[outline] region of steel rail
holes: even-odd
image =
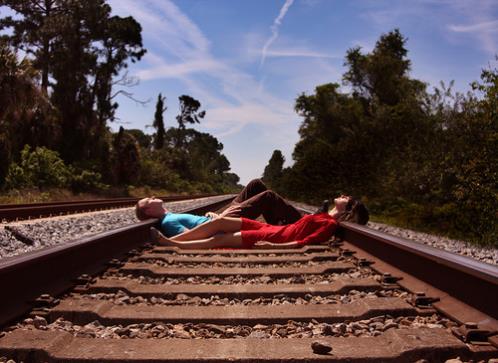
[[[107,200],[118,201],[128,201],[135,200],[138,198],[130,197],[120,197],[116,198],[112,198],[90,199],[74,200],[58,201],[46,202],[24,203],[10,203],[0,204],[0,209],[19,208],[24,208],[37,206],[58,205],[68,205],[78,203],[84,203],[103,202]]]
[[[475,322],[487,329],[494,331],[498,330],[498,267],[421,243],[387,234],[355,223],[341,222],[338,236],[348,243],[347,247],[358,253],[359,257],[369,259],[374,263],[373,268],[381,273],[390,273],[395,281],[399,279],[402,286],[412,292],[423,292],[440,301],[433,304],[442,313],[463,324],[467,322]],[[298,208],[305,213],[312,213],[308,209]]]
[[[498,291],[498,268],[492,265],[480,262],[470,258],[452,253],[416,242],[386,234],[366,227],[351,223],[344,222],[340,224],[344,230],[344,239],[355,246],[415,277],[443,291],[457,299],[477,309],[498,320],[498,307],[497,303]]]
[[[124,227],[110,231],[79,239],[63,244],[0,260],[0,287],[3,297],[0,301],[0,327],[27,312],[37,303],[33,301],[42,294],[58,295],[75,285],[75,279],[84,274],[94,274],[104,270],[111,259],[123,257],[131,250],[141,245],[149,239],[149,229],[158,223],[158,219],[152,219]],[[230,196],[225,199],[198,207],[185,209],[185,213],[201,214],[213,210],[217,210],[230,202],[234,196]]]
[[[20,204],[4,204],[0,205],[0,220],[11,221],[19,219],[37,218],[55,215],[97,210],[121,207],[133,206],[141,198],[111,198],[113,199],[90,200],[42,203]],[[211,194],[202,194],[193,196],[180,195],[176,195],[160,197],[164,202],[185,200],[188,199],[214,196]]]

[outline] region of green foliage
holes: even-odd
[[[12,28],[14,30],[10,36],[4,36],[10,40],[12,45],[26,52],[34,57],[35,68],[41,71],[42,78],[41,87],[45,94],[48,88],[48,84],[51,62],[51,52],[53,43],[58,34],[58,21],[63,11],[61,1],[57,0],[46,0],[42,2],[34,2],[31,0],[0,0],[0,6],[7,6],[23,17],[6,17],[0,20],[0,30]]]
[[[265,167],[262,179],[269,187],[276,190],[279,189],[278,185],[279,181],[282,177],[283,170],[283,166],[285,159],[280,150],[274,150],[274,151],[269,161],[267,166]]]
[[[162,149],[146,150],[142,149],[141,170],[140,184],[163,188],[177,192],[204,192],[208,193],[215,192],[232,192],[238,188],[238,176],[229,172],[230,165],[227,159],[222,153],[223,146],[216,138],[209,134],[199,132],[193,129],[179,127],[175,128],[171,127],[165,132],[165,145]],[[182,139],[181,146],[176,146],[180,137]]]
[[[344,83],[351,87],[352,93],[341,92],[337,83],[318,85],[312,95],[301,94],[296,100],[295,110],[303,119],[299,132],[300,138],[293,152],[294,163],[292,167],[284,169],[277,181],[278,190],[289,197],[315,203],[339,193],[355,194],[368,200],[371,211],[399,224],[424,230],[434,230],[454,236],[487,244],[496,244],[498,232],[498,69],[485,69],[481,75],[481,82],[475,82],[467,95],[455,94],[443,84],[432,93],[428,93],[423,82],[409,77],[410,61],[407,57],[406,40],[397,29],[381,36],[372,52],[363,55],[360,48],[351,49],[346,53]]]
[[[0,163],[0,185],[3,183],[9,164],[17,159],[24,145],[28,144],[32,146],[53,146],[58,138],[59,126],[55,118],[56,112],[47,98],[37,87],[38,73],[33,67],[32,63],[26,58],[19,60],[15,52],[4,41],[0,40],[0,106],[0,152],[2,163]]]
[[[131,93],[117,87],[135,85],[134,79],[127,76],[126,69],[129,63],[139,61],[146,51],[142,46],[141,25],[131,17],[112,16],[110,7],[105,0],[38,1],[26,0],[0,0],[0,6],[8,6],[16,16],[0,18],[0,124],[0,186],[5,185],[6,189],[36,186],[40,188],[70,186],[74,192],[107,190],[107,194],[120,193],[129,189],[129,185],[140,183],[179,192],[226,192],[237,188],[238,176],[229,172],[230,164],[222,153],[223,145],[213,136],[186,128],[187,124],[199,123],[205,114],[199,101],[188,95],[179,96],[180,112],[177,118],[178,127],[165,130],[163,117],[165,97],[159,94],[154,119],[155,134],[153,138],[140,130],[120,130],[114,136],[107,125],[114,120],[118,105],[115,98],[119,93],[133,99]],[[20,62],[14,50],[21,49],[26,56]],[[35,151],[23,150],[24,145],[29,145]]]
[[[70,162],[86,159],[101,159],[107,152],[102,146],[110,146],[103,141],[106,137],[106,122],[114,120],[114,114],[118,105],[113,99],[119,91],[113,94],[112,89],[114,84],[130,84],[125,76],[118,81],[113,80],[127,65],[128,61],[134,62],[140,59],[146,51],[142,48],[141,27],[132,17],[111,16],[111,7],[103,0],[82,1],[78,0],[70,1],[49,0],[41,2],[35,2],[28,0],[2,0],[1,4],[9,7],[19,16],[0,19],[0,28],[11,30],[11,34],[4,36],[11,44],[24,50],[33,58],[33,67],[41,72],[43,94],[50,94],[51,101],[59,113],[61,136],[57,145],[64,160]]]
[[[49,187],[66,187],[71,179],[70,171],[59,156],[57,152],[48,149],[44,147],[38,147],[32,151],[27,144],[21,152],[21,158],[19,164],[11,163],[6,179],[6,185],[11,188],[16,187],[37,187],[41,189]]]
[[[101,174],[97,172],[86,170],[82,170],[79,172],[73,171],[70,185],[72,190],[77,193],[85,192],[98,191],[103,191],[108,190],[109,186],[101,182],[102,178]]]
[[[163,117],[163,113],[168,109],[164,104],[166,97],[162,97],[161,93],[159,93],[156,105],[156,110],[154,116],[153,126],[156,130],[154,137],[154,147],[156,150],[164,147],[165,130]]]
[[[201,106],[200,102],[192,97],[187,95],[183,95],[179,97],[180,107],[180,113],[177,117],[177,121],[180,128],[184,129],[187,123],[195,124],[196,123],[200,123],[200,119],[204,118],[206,111],[198,111]]]
[[[148,149],[151,147],[152,143],[152,137],[149,135],[145,134],[142,130],[138,129],[127,129],[126,131],[133,136],[138,143],[140,147],[144,149]]]
[[[113,162],[112,162],[114,174],[114,179],[117,184],[134,184],[140,179],[140,151],[138,147],[138,144],[132,135],[125,131],[123,127],[120,127],[119,132],[114,136],[113,145],[112,158]]]
[[[345,65],[349,68],[343,78],[346,84],[350,84],[358,95],[371,101],[377,101],[382,104],[393,105],[398,104],[407,91],[407,74],[410,69],[410,61],[406,58],[407,50],[405,47],[406,40],[396,28],[394,31],[382,35],[376,44],[375,48],[371,54],[367,55],[362,55],[360,47],[351,49],[347,52]]]
[[[177,192],[181,191],[182,180],[176,171],[172,170],[168,165],[170,151],[162,149],[161,151],[145,152],[142,155],[141,167],[140,176],[141,174],[140,184],[150,186],[156,188],[163,188],[172,191]]]

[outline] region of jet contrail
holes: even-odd
[[[271,44],[277,39],[278,35],[279,26],[281,25],[282,21],[291,5],[293,4],[294,0],[286,0],[285,3],[282,8],[281,8],[278,16],[274,21],[271,27],[270,27],[272,34],[265,44],[262,50],[262,53],[260,66],[262,66],[264,63],[266,57],[267,51]]]

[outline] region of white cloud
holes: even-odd
[[[280,112],[268,113],[268,109],[263,105],[252,103],[248,103],[238,106],[230,106],[211,108],[209,112],[212,120],[207,122],[214,127],[226,129],[233,129],[229,126],[235,124],[246,125],[251,123],[265,125],[282,125],[288,122],[290,115],[286,112]],[[238,126],[236,129],[240,129]]]
[[[213,60],[196,60],[173,64],[165,63],[163,59],[156,67],[145,69],[137,72],[137,76],[142,80],[148,80],[162,78],[176,78],[183,79],[187,75],[200,72],[207,72],[216,70],[221,65]]]
[[[451,31],[457,33],[466,33],[478,39],[481,46],[485,51],[492,55],[496,54],[498,51],[498,20],[487,20],[487,16],[484,14],[477,11],[475,17],[477,22],[473,24],[468,25],[449,25],[448,28]]]
[[[326,52],[314,49],[309,47],[309,43],[306,41],[288,37],[280,36],[278,48],[266,49],[265,58],[312,58],[335,59],[341,59],[344,57],[333,52]],[[245,39],[241,42],[239,51],[241,55],[240,62],[255,62],[259,58],[261,63],[261,45],[264,41],[264,39],[260,33],[250,32],[245,35]]]
[[[470,33],[481,32],[494,32],[498,31],[498,20],[493,20],[495,21],[488,21],[480,23],[469,25],[451,25],[448,27],[451,31],[458,32]]]
[[[138,8],[135,1],[130,0],[112,1],[112,7],[134,16],[144,26],[144,35],[153,40],[154,48],[145,58],[151,66],[142,69],[136,74],[143,80],[156,80],[166,78],[175,78],[180,80],[192,91],[194,96],[201,99],[207,112],[203,127],[220,131],[217,136],[236,133],[248,124],[264,124],[268,127],[280,125],[291,118],[297,118],[292,109],[292,104],[265,91],[254,77],[238,69],[227,62],[213,56],[210,51],[210,42],[195,23],[190,19],[170,0],[147,0]],[[277,17],[276,24],[280,23],[287,9]],[[204,81],[205,77],[209,79],[208,84]],[[179,60],[173,63],[170,59]]]
[[[339,56],[325,53],[308,49],[302,48],[279,48],[281,49],[267,50],[265,57],[274,57],[276,58],[281,57],[295,57],[318,58],[342,58]]]
[[[388,27],[397,27],[403,23],[405,28],[408,22],[413,22],[411,26],[418,26],[422,18],[425,26],[432,26],[453,41],[459,41],[463,39],[462,35],[467,34],[477,39],[476,43],[488,53],[495,54],[498,50],[498,21],[492,13],[496,14],[496,0],[423,0],[411,2],[401,2],[376,0],[370,3],[370,10],[364,11],[362,16],[384,31]],[[457,18],[466,19],[466,25],[454,23]],[[460,38],[455,38],[456,34]]]
[[[266,57],[267,56],[267,52],[270,46],[278,37],[279,28],[282,22],[282,21],[290,7],[293,3],[294,0],[286,0],[280,11],[278,16],[274,21],[271,27],[270,27],[272,34],[263,47],[261,53],[261,65],[263,65]]]

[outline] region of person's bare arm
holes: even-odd
[[[274,243],[266,241],[260,241],[256,243],[255,243],[253,247],[253,248],[258,249],[287,249],[298,248],[303,246],[296,241],[295,241],[283,243]]]

